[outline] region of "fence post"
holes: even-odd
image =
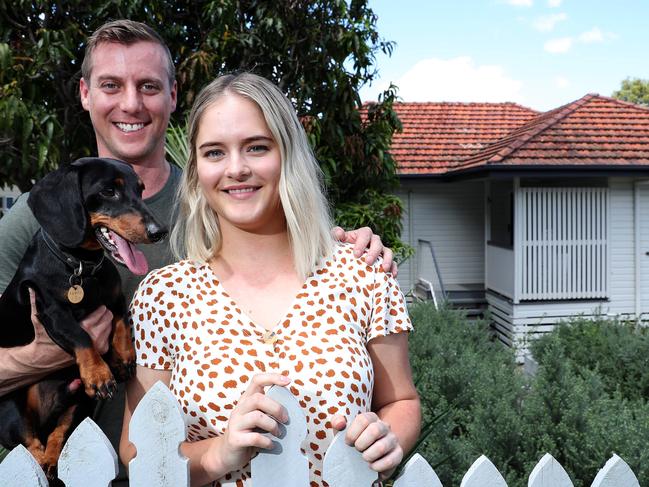
[[[362,457],[362,453],[357,450],[352,446],[346,444],[344,440],[345,433],[344,430],[337,433],[326,452],[323,463],[323,479],[327,482],[330,487],[370,487],[378,477],[378,473],[370,469],[369,465]]]
[[[2,487],[48,487],[48,482],[42,469],[26,448],[22,445],[18,445],[8,454],[0,465],[0,479]]]
[[[117,456],[109,440],[92,419],[87,418],[72,432],[61,453],[58,464],[59,478],[65,483],[66,487],[109,487],[111,482],[116,476],[118,472],[118,465]]]
[[[308,459],[302,453],[300,449],[302,443],[306,437],[307,431],[307,424],[305,415],[297,400],[288,389],[278,386],[272,386],[267,390],[266,395],[281,404],[286,408],[289,420],[286,424],[280,424],[280,438],[267,434],[272,439],[274,447],[270,450],[261,449],[258,454],[251,462],[251,475],[254,482],[263,482],[264,487],[303,487],[309,485],[309,470]]]
[[[462,480],[460,487],[507,487],[505,480],[490,460],[486,456],[482,455],[477,459],[465,474]]]
[[[394,487],[443,487],[441,482],[432,468],[421,455],[417,453],[410,458],[404,467],[401,473],[394,483]]]
[[[133,414],[129,427],[129,439],[136,447],[138,455],[129,462],[130,487],[189,487],[189,464],[188,459],[180,455],[179,448],[180,443],[184,441],[186,436],[184,422],[180,408],[175,398],[169,390],[162,382],[158,381],[146,394],[141,400]]]
[[[528,483],[528,487],[573,487],[573,484],[565,470],[556,460],[552,455],[546,453],[535,467],[529,477]]]
[[[626,462],[615,453],[607,462],[603,468],[599,471],[593,482],[591,487],[641,487],[635,475]]]

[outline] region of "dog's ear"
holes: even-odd
[[[89,220],[83,203],[80,185],[79,166],[66,165],[48,174],[34,185],[29,194],[28,204],[41,227],[51,236],[54,241],[64,246],[72,248],[76,247],[83,242],[89,225]]]

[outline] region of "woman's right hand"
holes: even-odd
[[[284,375],[266,373],[253,376],[248,387],[241,397],[231,414],[224,434],[213,442],[203,456],[201,462],[206,471],[229,473],[238,470],[249,462],[256,448],[270,449],[273,445],[272,440],[261,432],[268,432],[275,436],[280,434],[279,424],[288,421],[287,411],[282,405],[265,395],[264,388],[272,385],[285,386],[290,383],[290,379]]]

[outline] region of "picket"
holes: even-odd
[[[47,487],[48,485],[44,472],[34,458],[24,446],[19,445],[8,454],[0,465],[0,484],[4,487]]]
[[[257,455],[251,463],[251,475],[253,479],[262,479],[269,485],[275,485],[287,487],[303,487],[309,485],[308,459],[300,450],[301,445],[306,437],[307,427],[306,417],[296,398],[286,388],[273,386],[265,393],[285,407],[289,418],[286,424],[280,426],[280,437],[276,438],[266,434],[273,439],[274,447],[270,450],[266,450],[263,455]]]
[[[394,483],[394,487],[443,487],[437,475],[431,467],[420,454],[414,454],[408,461],[401,473]]]
[[[66,487],[85,487],[89,485],[94,485],[104,487],[109,487],[111,482],[116,476],[118,472],[118,463],[117,456],[110,442],[98,426],[90,418],[86,418],[75,430],[70,436],[61,453],[58,465],[58,476],[65,483]]]
[[[362,454],[352,446],[346,444],[344,440],[345,432],[341,431],[337,433],[325,454],[323,465],[323,479],[328,483],[330,487],[348,487],[352,486],[363,487],[371,487],[378,477],[377,473],[369,468],[368,463],[362,458]]]
[[[618,455],[614,454],[611,459],[609,459],[603,468],[599,471],[592,484],[592,487],[639,487],[639,483],[635,475],[627,464]]]
[[[185,439],[185,427],[178,404],[165,385],[157,382],[143,398],[131,419],[130,436],[139,453],[129,464],[131,487],[185,487],[189,485],[188,460],[179,454],[179,444]],[[308,461],[302,454],[299,447],[306,437],[306,419],[296,400],[285,388],[273,387],[266,392],[287,408],[289,420],[272,450],[260,453],[253,459],[251,467],[255,487],[308,487]],[[115,452],[105,436],[92,420],[86,419],[71,435],[63,450],[59,463],[59,474],[66,487],[107,487],[116,474],[117,460]],[[324,457],[323,477],[331,487],[370,487],[377,478],[377,473],[371,470],[358,451],[344,442],[344,431],[336,435]],[[39,465],[23,446],[17,446],[0,465],[0,486],[5,487],[47,487],[47,482]],[[436,473],[420,454],[415,454],[407,463],[393,487],[443,487]],[[617,455],[613,455],[598,473],[590,487],[639,487],[639,482],[630,467]],[[561,465],[547,453],[533,469],[528,480],[528,487],[573,487],[571,480]],[[505,480],[490,460],[484,455],[477,459],[465,474],[460,487],[507,487]]]
[[[186,439],[185,425],[178,403],[167,387],[161,382],[157,382],[142,399],[133,414],[129,427],[129,440],[136,446],[137,456],[129,462],[129,481],[130,487],[189,487],[189,465],[188,460],[180,455],[179,448],[180,443]]]
[[[507,487],[507,484],[500,473],[493,464],[486,456],[482,455],[476,460],[463,477],[460,487]]]
[[[535,467],[530,475],[528,483],[528,487],[574,487],[568,475],[560,464],[550,454],[546,453]]]

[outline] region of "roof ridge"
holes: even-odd
[[[618,99],[611,96],[606,96],[595,94],[596,97],[602,99],[606,100],[622,105],[637,109],[643,111],[649,111],[649,106],[647,106],[627,101]]]
[[[494,142],[485,148],[486,149],[491,145],[508,138],[517,132],[521,132],[530,131],[514,139],[511,144],[506,146],[484,162],[487,164],[500,162],[511,155],[532,138],[538,135],[576,111],[576,109],[584,105],[599,95],[593,93],[589,93],[581,98],[555,109],[542,113],[522,126],[518,128],[506,136]],[[539,119],[547,117],[547,121],[539,124]],[[540,125],[533,130],[528,130],[536,124]]]
[[[514,106],[528,111],[532,111],[538,113],[544,113],[530,107],[514,102],[509,101],[503,102],[482,102],[474,101],[470,102],[448,101],[415,101],[411,102],[401,101],[395,101],[393,105],[396,106],[404,106],[410,105],[414,106],[425,105],[443,105],[468,106],[466,107],[483,105],[490,106]]]

